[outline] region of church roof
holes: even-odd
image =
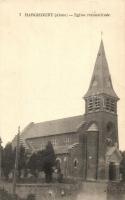
[[[93,73],[92,77],[88,91],[84,97],[86,98],[87,97],[100,94],[105,94],[109,95],[118,99],[118,97],[115,92],[112,85],[111,77],[110,75],[107,61],[104,48],[103,42],[102,39],[100,45],[99,50],[97,56]]]
[[[79,127],[80,124],[84,123],[84,116],[82,115],[78,115],[80,116],[76,116],[60,119],[49,121],[42,122],[38,123],[31,123],[22,131],[21,136],[24,139],[40,137],[54,135],[66,133],[76,132]]]

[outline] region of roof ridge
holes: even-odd
[[[84,117],[84,115],[74,115],[76,116],[67,117],[55,119],[51,120],[52,119],[45,121],[43,121],[39,122],[33,124],[36,125],[46,122],[60,121],[62,120],[71,119],[77,117]]]

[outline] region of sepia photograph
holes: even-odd
[[[125,200],[125,107],[125,0],[116,1],[112,0],[101,1],[103,0],[72,0],[68,1],[62,0],[32,0],[28,1],[20,0],[0,0],[0,200],[109,200]]]

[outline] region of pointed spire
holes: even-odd
[[[118,99],[118,97],[115,92],[112,85],[111,77],[109,71],[107,60],[105,54],[105,52],[102,38],[101,37],[101,41],[99,49],[97,56],[93,73],[92,78],[91,80],[89,89],[85,96],[84,96],[85,98],[91,96],[99,94],[106,94],[110,96],[114,97]]]
[[[101,41],[102,39],[103,32],[101,30]]]

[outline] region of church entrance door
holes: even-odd
[[[116,166],[114,162],[110,162],[109,165],[109,180],[113,181],[117,180],[117,171]]]

